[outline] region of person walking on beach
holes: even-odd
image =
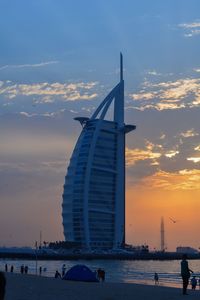
[[[0,272],[0,300],[4,300],[5,294],[6,280],[5,276],[4,276],[3,272]]]
[[[188,265],[187,256],[185,253],[182,258],[181,265],[181,275],[183,282],[183,295],[187,295],[187,289],[189,281],[190,275],[190,273],[193,273],[193,271],[189,269]]]
[[[159,283],[159,279],[158,272],[157,274],[155,271],[154,276],[155,285],[158,285]]]

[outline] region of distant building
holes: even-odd
[[[117,248],[123,247],[125,243],[125,135],[136,128],[136,125],[124,125],[124,87],[122,54],[120,57],[120,81],[106,97],[93,114],[91,118],[79,117],[74,119],[79,121],[83,128],[75,147],[71,157],[65,180],[63,196],[62,213],[65,240],[79,243],[84,247],[90,249],[98,248],[102,249]],[[112,102],[114,105],[114,111],[113,120],[109,121],[105,119],[106,114]]]
[[[176,248],[176,252],[178,253],[189,254],[195,254],[199,253],[197,249],[187,246],[185,247],[180,246]]]
[[[165,236],[164,223],[164,219],[165,218],[161,217],[161,225],[160,229],[161,237],[161,252],[165,252],[166,248],[165,247]]]

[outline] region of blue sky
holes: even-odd
[[[127,138],[127,206],[132,213],[127,216],[127,241],[136,244],[146,242],[159,249],[159,228],[160,216],[164,216],[169,234],[168,247],[173,248],[177,243],[197,246],[197,238],[200,227],[198,216],[193,211],[187,216],[189,220],[193,220],[193,227],[183,222],[177,229],[176,235],[173,235],[174,230],[169,222],[169,215],[182,219],[188,204],[199,192],[200,168],[199,108],[200,104],[200,28],[200,1],[173,0],[165,1],[158,0],[122,1],[62,1],[48,0],[8,1],[0,2],[0,34],[1,38],[0,57],[0,194],[1,203],[0,228],[7,228],[0,233],[1,244],[33,245],[41,229],[46,240],[63,239],[62,230],[61,209],[62,187],[69,159],[80,130],[79,124],[72,120],[77,116],[90,116],[100,102],[119,80],[119,51],[124,52],[125,110],[126,123],[137,124],[137,130]],[[166,208],[159,197],[157,207],[153,199],[148,213],[154,221],[152,227],[144,229],[145,220],[134,215],[144,207],[146,195],[155,200],[159,188],[159,193],[173,198]],[[187,199],[184,207],[176,209],[173,203],[187,194]],[[188,229],[188,235],[177,241],[177,235],[181,236],[183,227]],[[189,230],[194,231],[194,237],[189,237]],[[177,200],[171,194],[177,192]],[[144,198],[139,198],[144,192]]]

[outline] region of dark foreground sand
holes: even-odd
[[[29,275],[13,274],[6,274],[7,280],[6,296],[5,300],[135,300],[167,300],[184,299],[188,300],[193,299],[200,299],[200,290],[193,291],[189,290],[189,295],[185,296],[181,294],[181,289],[165,287],[133,284],[117,283],[93,283],[77,282],[63,281],[59,279],[49,278]]]

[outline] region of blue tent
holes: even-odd
[[[87,266],[83,265],[76,265],[71,268],[71,269],[67,271],[63,278],[63,280],[81,281],[92,282],[98,282],[97,278],[96,277],[95,272],[92,272]]]

